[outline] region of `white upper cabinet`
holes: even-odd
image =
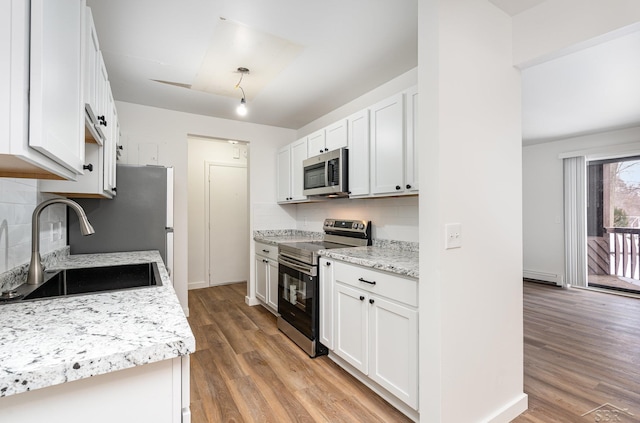
[[[307,138],[303,138],[291,144],[291,175],[292,179],[291,184],[291,199],[294,201],[305,200],[306,198],[303,193],[304,185],[303,166],[303,162],[307,157],[308,146],[307,143]]]
[[[347,120],[341,120],[325,128],[325,151],[329,151],[337,149],[344,147],[347,147],[348,143],[347,128]]]
[[[308,157],[312,157],[322,153],[329,150],[325,150],[325,130],[323,129],[310,134],[307,138],[308,146]]]
[[[307,136],[283,147],[278,151],[277,162],[277,202],[280,203],[307,201],[307,197],[303,195],[303,162],[307,157],[307,152],[308,148],[307,141]]]
[[[342,120],[333,124],[311,134],[307,137],[308,141],[308,157],[312,157],[326,152],[344,147],[347,147],[348,142],[347,135],[347,120]]]
[[[351,116],[347,119],[348,123],[348,141],[349,179],[348,184],[349,186],[350,196],[358,196],[369,195],[370,192],[369,179],[369,111],[370,110],[366,109]]]
[[[371,130],[370,134],[371,152],[371,170],[370,174],[372,194],[382,194],[399,193],[404,190],[404,161],[405,157],[404,148],[404,95],[400,93],[375,105],[370,108]]]
[[[81,118],[81,65],[80,59],[82,16],[84,3],[80,1],[41,0],[33,2],[34,21],[29,12],[29,2],[24,0],[5,0],[0,3],[0,54],[3,59],[0,64],[0,177],[21,177],[41,179],[75,179],[77,173],[82,173],[83,146],[82,125],[78,126]],[[32,77],[39,79],[32,81],[32,97],[29,99],[30,81],[30,37],[34,44],[32,53],[34,57]],[[70,41],[71,45],[59,53],[56,45],[59,39],[70,39],[77,32],[78,37]],[[29,129],[30,123],[33,130],[34,146],[38,145],[38,151],[30,146]],[[33,113],[30,117],[30,105]]]
[[[286,145],[279,150],[277,154],[277,202],[287,202],[291,200],[291,176],[292,172],[291,165],[291,145]]]
[[[83,60],[85,5],[84,0],[31,0],[30,78],[29,145],[77,174],[83,174],[84,154],[84,135]]]
[[[87,23],[85,33],[85,44],[84,101],[81,106],[86,140],[84,162],[84,174],[78,176],[76,181],[40,181],[40,191],[57,193],[68,197],[111,198],[116,194],[116,148],[119,138],[119,127],[116,108],[102,55],[99,49],[98,40],[90,9],[86,7],[85,12]]]
[[[406,91],[405,95],[406,109],[406,137],[405,160],[405,190],[414,193],[419,190],[419,157],[417,137],[418,113],[418,95],[417,86]]]
[[[98,80],[101,61],[101,54],[99,46],[99,42],[92,14],[91,9],[86,7],[85,52],[84,92],[85,125],[91,136],[96,143],[102,144],[104,140],[104,135],[101,130],[97,118],[99,108],[98,104],[100,95],[98,86],[102,87]]]

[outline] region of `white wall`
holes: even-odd
[[[523,147],[523,264],[525,275],[554,282],[564,276],[564,233],[563,210],[563,169],[562,160],[559,156],[564,153],[580,151],[595,157],[607,155],[627,155],[631,151],[640,149],[640,127],[566,139],[552,142]]]
[[[37,186],[37,180],[27,179],[0,178],[0,273],[4,272],[29,262],[31,254],[31,231],[32,213],[39,202],[56,197],[48,194],[39,194]],[[40,249],[41,255],[48,253],[66,246],[66,206],[60,205],[52,205],[43,210],[40,219]],[[52,241],[51,232],[51,223],[60,225],[59,232],[62,237]]]
[[[371,220],[372,224],[372,238],[377,239],[397,240],[412,242],[418,242],[418,227],[419,223],[418,202],[418,196],[410,197],[391,197],[376,199],[333,199],[318,203],[298,204],[297,209],[297,229],[319,232],[323,231],[324,218],[353,219]]]
[[[508,422],[526,408],[527,401],[523,391],[522,275],[521,124],[520,75],[512,65],[511,18],[490,3],[473,0],[444,1],[438,0],[419,0],[419,65],[420,119],[419,131],[421,167],[420,179],[420,394],[421,422]],[[444,250],[445,223],[462,223],[462,248]]]
[[[573,0],[549,0],[513,17],[514,63],[520,66],[527,66],[590,46],[608,39],[602,35],[613,31],[617,31],[631,25],[637,24],[640,20],[640,2],[632,0],[617,0],[595,1]]]
[[[281,146],[293,141],[295,137],[295,131],[287,129],[191,114],[123,102],[116,102],[121,126],[121,141],[125,150],[126,163],[134,164],[138,163],[138,145],[143,144],[154,144],[158,146],[158,164],[175,168],[174,226],[175,236],[175,257],[174,284],[181,304],[187,313],[188,259],[188,165],[187,138],[188,134],[207,137],[239,140],[248,142],[251,157],[249,170],[250,200],[250,209],[261,208],[263,204],[272,205],[276,197],[276,160],[275,151]],[[254,229],[270,229],[269,221],[261,220],[262,227],[254,226],[252,216],[250,232]]]
[[[188,142],[188,239],[188,283],[190,288],[208,286],[208,278],[204,275],[207,268],[209,248],[206,235],[208,218],[206,201],[208,197],[209,186],[206,181],[209,175],[208,163],[212,163],[246,167],[248,163],[248,147],[245,143],[231,144],[225,140],[197,137],[189,137]],[[245,265],[249,259],[247,250],[247,257],[235,257]],[[236,182],[230,181],[230,185],[237,186]],[[235,157],[234,149],[237,149],[239,154]],[[238,187],[238,189],[248,189],[248,187]]]

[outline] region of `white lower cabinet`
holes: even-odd
[[[322,340],[340,359],[397,398],[414,410],[418,410],[418,284],[417,280],[342,262],[334,261],[326,276],[322,275],[327,269],[321,262],[321,312],[332,310],[333,321],[324,316],[320,320],[326,326],[332,326],[333,332],[321,327],[321,336],[330,337]],[[330,280],[331,287],[322,285],[323,277]],[[326,296],[333,291],[331,305]]]
[[[333,326],[334,316],[333,301],[333,291],[334,287],[333,280],[333,261],[322,257],[319,262],[319,287],[320,291],[319,296],[320,318],[319,326],[320,334],[320,342],[330,350],[334,350],[333,338],[334,329]]]
[[[277,312],[278,306],[278,265],[277,258],[278,250],[277,246],[256,242],[255,245],[255,273],[256,297],[269,307],[272,311]]]

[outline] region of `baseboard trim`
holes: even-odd
[[[250,306],[253,306],[261,304],[261,302],[255,297],[253,297],[245,296],[245,303]]]
[[[523,393],[518,395],[514,400],[507,404],[499,410],[492,416],[485,421],[488,423],[506,423],[510,422],[522,413],[528,409],[528,394]]]
[[[209,286],[207,282],[205,281],[196,281],[194,282],[189,282],[188,285],[188,290],[197,289],[207,288]]]

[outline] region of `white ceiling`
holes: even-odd
[[[523,126],[523,144],[528,145],[563,138],[618,129],[640,125],[640,29],[631,28],[635,30],[610,40],[522,70]]]
[[[417,0],[305,0],[87,0],[93,13],[114,96],[117,100],[205,115],[297,129],[401,74],[417,66]],[[640,32],[637,31],[523,70],[523,144],[530,144],[640,124]],[[488,0],[512,16],[551,0]],[[240,76],[236,70],[240,66],[250,68],[241,85],[246,92],[249,114],[241,118],[234,112],[242,93],[235,88]]]
[[[297,129],[399,75],[417,66],[417,0],[325,0],[321,1],[275,0],[87,0],[93,13],[102,52],[116,100],[200,114]],[[250,73],[245,76],[241,85],[246,94],[249,113],[242,119],[234,112],[242,95],[235,87],[239,80],[238,67],[249,67]]]

